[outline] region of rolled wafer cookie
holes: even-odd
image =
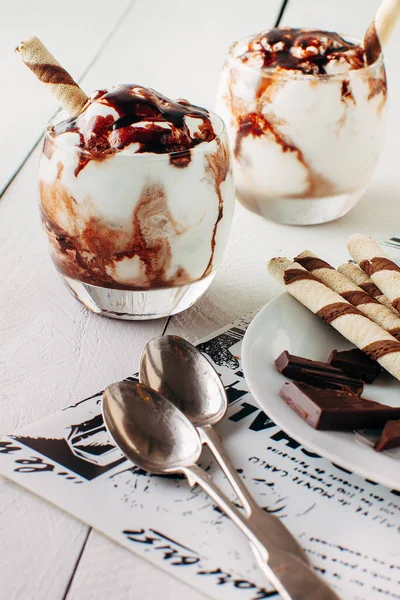
[[[399,0],[382,0],[382,1],[378,9],[374,20],[377,34],[382,48],[386,45],[399,18],[400,14],[400,4]]]
[[[57,98],[62,107],[72,116],[76,115],[81,109],[87,100],[87,96],[70,75],[59,63],[36,36],[30,36],[16,48],[23,61],[37,77],[42,82],[48,85],[51,91]]]
[[[364,36],[364,45],[367,65],[373,64],[379,57],[387,43],[396,24],[400,15],[400,0],[382,0],[375,17],[373,21],[369,26]]]
[[[360,310],[364,314],[383,328],[400,341],[400,316],[398,316],[390,309],[382,305],[372,296],[366,292],[345,275],[339,272],[326,262],[319,258],[311,252],[306,250],[297,256],[294,260],[319,279],[331,289]]]
[[[350,263],[345,263],[340,265],[337,270],[345,275],[366,292],[377,300],[386,307],[391,309],[395,314],[399,314],[386,297],[381,291],[372,281],[364,271],[354,264]]]
[[[400,267],[390,259],[378,243],[371,238],[360,234],[355,234],[350,239],[347,246],[351,256],[358,263],[361,268],[370,278],[387,298],[398,312],[400,311]]]
[[[300,265],[285,258],[272,258],[268,264],[268,271],[276,280],[285,286],[286,290],[305,306],[325,322],[330,324],[347,339],[373,359],[378,361],[381,365],[396,378],[400,380],[400,342],[374,322],[367,317],[359,310],[329,288]]]

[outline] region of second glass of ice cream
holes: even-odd
[[[47,128],[40,168],[40,204],[43,220],[51,245],[52,257],[64,281],[77,298],[95,312],[119,318],[154,318],[176,313],[188,307],[207,289],[221,262],[229,233],[234,201],[234,194],[228,143],[223,122],[219,117],[185,101],[174,102],[152,90],[138,86],[118,86],[112,89],[94,92],[76,119],[59,118]]]
[[[317,224],[341,217],[355,205],[369,183],[380,154],[383,143],[386,100],[386,79],[382,53],[371,66],[367,66],[361,41],[329,32],[283,28],[263,32],[235,43],[228,54],[221,78],[216,111],[225,121],[232,148],[237,198],[250,210],[270,220],[288,224]]]

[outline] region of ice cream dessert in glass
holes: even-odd
[[[360,198],[370,181],[383,145],[387,87],[382,53],[378,51],[371,65],[362,41],[332,32],[290,28],[277,28],[260,33],[234,43],[229,52],[221,76],[216,110],[225,121],[232,147],[237,197],[250,210],[270,220],[290,224],[315,224],[329,221],[345,215]]]
[[[73,116],[61,112],[48,126],[45,135],[39,173],[40,205],[42,220],[50,242],[52,258],[62,278],[73,294],[91,310],[108,316],[128,319],[155,318],[177,313],[189,307],[208,288],[222,259],[230,228],[234,202],[234,194],[228,142],[223,122],[218,116],[185,100],[170,100],[154,90],[137,85],[121,85],[108,89],[98,90],[85,100]]]

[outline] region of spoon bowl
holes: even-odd
[[[201,442],[207,445],[219,464],[238,497],[248,518],[259,532],[263,532],[276,547],[280,547],[293,553],[305,563],[309,563],[308,557],[298,542],[279,519],[260,508],[237,471],[213,426],[224,416],[227,408],[227,400],[223,384],[218,374],[211,364],[199,350],[184,339],[177,336],[162,336],[154,339],[148,343],[142,355],[140,367],[140,380],[151,388],[155,389],[181,410],[197,429]],[[260,556],[255,550],[257,561]]]
[[[202,446],[198,435],[195,429],[188,419],[172,404],[155,391],[137,382],[119,382],[109,386],[103,393],[103,417],[107,428],[117,444],[129,460],[145,470],[158,474],[176,472],[195,463],[201,454]]]
[[[185,415],[173,404],[157,392],[138,382],[121,382],[110,385],[103,394],[103,418],[111,436],[129,460],[144,470],[160,474],[182,472],[187,478],[191,486],[198,484],[246,536],[261,568],[284,600],[339,600],[338,596],[322,581],[298,553],[279,547],[275,541],[261,532],[258,518],[246,518],[240,512],[215,484],[210,476],[195,463],[200,457],[202,446],[198,433]]]
[[[158,392],[180,409],[195,427],[201,427],[214,424],[222,419],[227,409],[227,400],[225,390],[219,375],[209,361],[190,343],[178,336],[168,335],[152,339],[146,346],[141,357],[140,370],[140,381]]]

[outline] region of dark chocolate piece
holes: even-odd
[[[347,431],[357,429],[374,429],[382,427],[389,421],[395,419],[400,419],[400,407],[394,407],[385,405],[344,392],[332,390],[325,390],[302,383],[285,383],[280,392],[281,398],[305,421],[315,429],[324,430],[336,430]]]
[[[376,451],[380,451],[397,447],[400,447],[400,420],[391,420],[386,423],[384,428],[378,441],[375,446]]]
[[[355,348],[351,350],[343,351],[333,350],[328,360],[329,365],[341,369],[346,375],[360,379],[366,383],[371,383],[374,381],[381,371],[380,364],[370,358],[361,350]]]
[[[280,373],[296,381],[300,381],[318,387],[332,389],[354,394],[358,396],[363,392],[363,382],[358,378],[350,377],[341,370],[337,368],[322,362],[307,359],[290,354],[285,350],[275,361],[275,366]]]

